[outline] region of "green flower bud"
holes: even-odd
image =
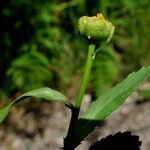
[[[107,40],[105,41],[109,42],[110,41],[114,32],[114,28],[113,24],[104,18],[103,15],[98,13],[97,16],[90,17],[86,16],[84,16],[80,18],[78,23],[79,31],[81,34],[81,35],[85,36],[89,39],[93,39],[103,41]]]

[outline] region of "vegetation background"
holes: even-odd
[[[3,103],[7,103],[9,97],[13,98],[26,91],[44,86],[48,86],[52,88],[57,89],[68,95],[72,99],[73,99],[78,88],[80,79],[83,72],[83,67],[87,52],[88,42],[79,35],[77,25],[78,20],[82,15],[93,16],[100,12],[115,25],[115,33],[110,44],[102,49],[102,53],[97,55],[93,65],[90,82],[87,91],[95,97],[107,90],[117,82],[124,78],[129,72],[150,64],[150,5],[149,0],[86,0],[7,0],[1,0],[0,3],[0,79],[0,101]]]
[[[108,46],[103,49],[103,53],[98,55],[95,61],[92,74],[95,74],[91,78],[91,86],[89,86],[90,90],[95,91],[97,95],[106,90],[116,81],[126,74],[141,67],[149,64],[150,52],[150,27],[149,29],[150,21],[149,15],[150,11],[150,5],[148,0],[140,0],[136,1],[126,0],[114,0],[113,2],[110,0],[74,0],[70,1],[60,0],[47,0],[43,1],[39,0],[6,0],[2,0],[0,6],[0,48],[1,52],[0,59],[0,78],[1,82],[0,87],[0,99],[4,100],[8,97],[13,96],[18,92],[23,92],[44,86],[48,86],[62,90],[65,92],[72,87],[75,89],[77,88],[76,84],[81,75],[86,55],[88,42],[81,38],[78,33],[77,22],[80,17],[84,15],[92,16],[99,12],[103,13],[107,19],[111,20],[116,27],[114,38]]]

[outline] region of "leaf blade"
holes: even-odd
[[[66,96],[65,96],[61,93],[50,88],[46,87],[37,89],[27,92],[15,100],[18,101],[18,100],[23,98],[30,97],[41,98],[53,101],[57,101],[62,102],[66,104],[68,104],[68,101]]]
[[[5,119],[9,112],[12,106],[11,103],[5,107],[4,108],[0,110],[0,123],[3,122],[4,118]]]
[[[70,108],[72,107],[71,102],[70,104],[66,96],[59,92],[51,89],[47,87],[43,87],[45,88],[41,88],[30,91],[25,93],[13,101],[5,107],[4,108],[0,110],[0,123],[5,119],[9,112],[11,108],[14,104],[19,102],[29,97],[33,97],[37,99],[44,99],[52,102],[55,101],[63,103],[68,107]]]
[[[131,95],[133,91],[135,91],[138,87],[144,80],[150,76],[150,65],[149,67],[140,69],[138,72],[134,72],[131,74],[124,80],[109,91],[105,93],[101,96],[94,102],[93,102],[84,114],[79,118],[74,134],[75,134],[74,139],[74,143],[76,147],[90,132],[94,130],[94,127],[98,125],[100,121],[101,121],[107,117],[112,112],[118,108],[126,99],[127,97]]]
[[[106,109],[108,106],[111,108],[112,108],[111,111],[114,111],[112,109],[114,109],[118,108],[119,105],[123,103],[129,95],[133,93],[132,92],[136,90],[139,85],[149,76],[150,76],[150,67],[146,68],[142,68],[140,71],[136,72],[134,72],[131,74],[124,80],[119,84],[113,88],[109,91],[105,93],[96,100],[90,107],[87,111],[86,114],[84,114],[82,118],[86,119],[90,119],[93,118],[94,120],[98,118],[102,115],[100,110],[102,109]],[[103,119],[105,118],[105,114],[104,117],[100,118]],[[112,103],[115,105],[110,105],[108,104],[113,104]],[[99,108],[99,111],[95,111],[98,110]],[[114,101],[115,100],[117,101]]]

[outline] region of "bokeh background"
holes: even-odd
[[[96,97],[110,88],[127,76],[127,74],[144,66],[150,65],[150,4],[149,0],[73,0],[1,0],[0,3],[0,106],[2,108],[6,104],[21,94],[32,89],[47,86],[61,91],[65,94],[73,101],[79,85],[87,52],[88,45],[88,41],[79,35],[77,25],[78,19],[84,15],[93,16],[100,12],[115,25],[115,32],[112,40],[109,45],[105,46],[102,50],[102,52],[97,54],[96,58],[93,65],[90,81],[87,90],[87,97]],[[52,139],[49,137],[65,136],[66,131],[66,127],[60,127],[59,118],[69,117],[68,112],[65,112],[63,107],[58,104],[37,103],[31,100],[23,105],[14,107],[10,116],[6,120],[0,130],[0,134],[1,144],[0,149],[16,150],[19,149],[47,149],[50,147],[55,150],[61,145],[59,139]],[[132,104],[135,109],[141,109],[140,116],[143,112],[145,108],[150,108],[149,100],[150,98],[150,83],[147,81],[141,89],[133,96],[135,101],[140,100],[140,105],[136,106]],[[52,129],[56,126],[57,133],[52,134],[51,127]],[[148,110],[143,119],[149,117],[150,113]],[[149,136],[146,135],[146,138],[150,148]],[[124,107],[130,110],[130,104]],[[129,116],[131,111],[125,111]],[[67,124],[68,120],[64,120],[64,124]],[[148,150],[145,146],[143,150]],[[134,123],[131,118],[130,122]],[[107,131],[107,127],[103,130]],[[54,123],[51,126],[51,121]],[[38,145],[39,141],[42,144]]]

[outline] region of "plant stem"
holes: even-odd
[[[94,44],[90,44],[88,49],[88,53],[85,66],[84,71],[83,78],[82,78],[78,94],[75,102],[75,106],[72,110],[72,114],[70,123],[67,135],[65,139],[64,140],[64,145],[63,150],[74,150],[74,143],[73,139],[74,135],[74,131],[79,115],[80,109],[82,102],[83,98],[88,82],[91,69],[93,58],[95,47],[95,45]]]
[[[78,117],[80,109],[82,102],[83,98],[88,82],[91,69],[93,58],[95,47],[95,45],[94,44],[90,44],[88,49],[88,53],[85,66],[83,77],[81,81],[80,87],[79,90],[75,103],[75,107],[78,111],[79,110],[77,115]]]

